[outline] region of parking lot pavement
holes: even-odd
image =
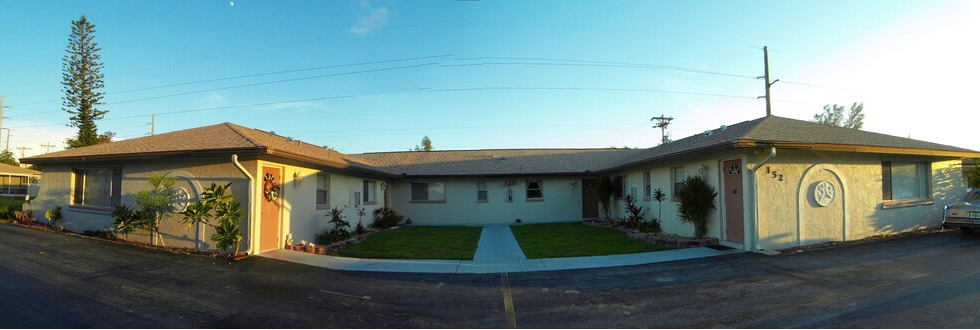
[[[500,274],[415,274],[336,271],[264,258],[251,258],[235,263],[207,257],[179,254],[51,233],[10,225],[0,225],[0,310],[0,327],[103,327],[130,328],[247,327],[251,328],[310,327],[504,328],[513,325],[523,328],[580,327],[614,328],[651,327],[959,327],[980,327],[974,304],[980,300],[980,236],[964,236],[951,232],[923,235],[773,257],[749,253],[637,266],[578,270]]]

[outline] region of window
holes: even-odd
[[[533,181],[526,181],[526,199],[543,199],[543,182],[540,180],[535,180]]]
[[[367,205],[376,204],[377,200],[376,198],[377,182],[372,180],[363,180],[363,193],[362,195],[364,204]]]
[[[121,169],[101,168],[91,168],[89,169],[77,169],[73,170],[74,182],[74,187],[71,199],[72,205],[100,207],[110,208],[119,205],[121,185]]]
[[[411,201],[420,202],[445,202],[445,192],[443,183],[435,182],[437,183],[412,183],[411,190]]]
[[[626,176],[617,176],[613,178],[613,198],[623,198],[626,194]]]
[[[316,187],[316,205],[317,209],[329,209],[329,175],[321,173],[316,175],[317,182]]]
[[[678,194],[683,184],[686,177],[683,167],[671,167],[672,187],[672,199],[676,201],[679,197]]]
[[[488,195],[487,182],[483,181],[479,182],[477,182],[477,201],[480,202],[484,202],[488,201]]]
[[[889,201],[924,199],[929,198],[929,164],[924,162],[913,163],[891,162],[882,162],[882,194],[883,200]]]
[[[645,200],[650,200],[652,195],[652,191],[651,176],[649,171],[644,171],[643,173],[644,189],[644,196],[643,196]]]

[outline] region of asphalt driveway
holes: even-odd
[[[9,225],[0,225],[0,327],[62,328],[101,327],[127,328],[246,327],[252,328],[307,327],[397,327],[530,328],[553,327],[591,328],[762,327],[934,327],[980,328],[975,306],[980,299],[980,237],[944,232],[776,257],[747,253],[702,259],[618,268],[510,274],[416,274],[343,272],[254,257],[235,263],[201,256],[185,255],[63,235]]]

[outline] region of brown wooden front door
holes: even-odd
[[[725,201],[725,240],[736,243],[744,243],[744,218],[742,182],[742,165],[741,160],[729,160],[723,162],[723,177],[725,190],[724,195]]]
[[[598,179],[582,179],[582,197],[583,219],[593,219],[598,218],[599,212],[598,199],[596,187],[598,182]]]
[[[261,185],[262,189],[261,200],[260,239],[259,248],[260,252],[280,248],[279,240],[280,214],[282,196],[281,195],[270,201],[266,196],[266,191],[273,186],[281,187],[282,177],[282,173],[281,169],[272,167],[262,167]]]

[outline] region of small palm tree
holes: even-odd
[[[680,201],[678,209],[679,216],[683,222],[691,223],[695,228],[695,236],[699,239],[704,238],[707,228],[708,217],[715,211],[717,207],[715,199],[718,195],[714,188],[707,183],[707,181],[699,176],[689,176],[685,180],[678,194]]]
[[[657,221],[660,221],[662,218],[662,202],[666,200],[666,194],[659,188],[657,188],[653,191],[652,196],[653,200],[657,201],[658,203],[658,216]]]

